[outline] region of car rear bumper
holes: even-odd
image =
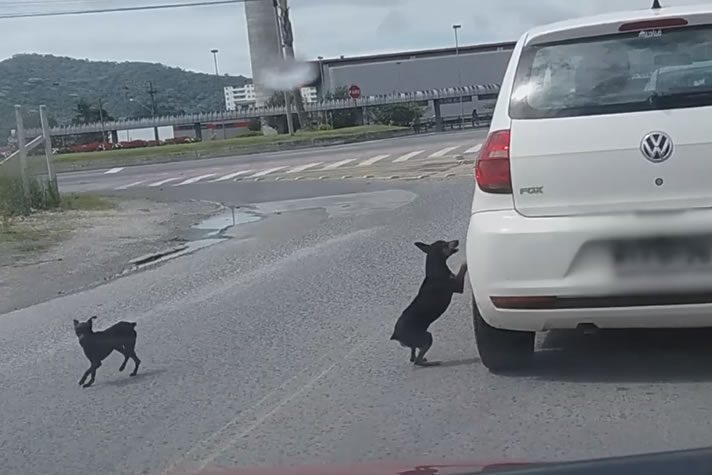
[[[535,331],[563,328],[575,328],[582,324],[592,324],[602,328],[712,327],[712,272],[675,275],[650,275],[621,278],[616,275],[610,250],[604,244],[607,240],[712,233],[712,209],[700,209],[674,213],[621,214],[605,216],[589,216],[526,218],[512,210],[475,213],[471,216],[466,246],[470,282],[482,317],[492,326],[505,329]]]

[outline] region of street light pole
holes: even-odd
[[[458,31],[462,26],[459,24],[453,24],[452,27],[454,32],[455,40],[455,47],[458,72],[459,104],[460,102],[460,116],[461,128],[464,128],[464,112],[462,90],[462,73],[461,62],[459,56],[459,44]]]
[[[214,65],[216,80],[216,87],[220,93],[220,97],[221,103],[224,103],[224,91],[221,91],[220,84],[220,80],[218,64],[218,59],[217,54],[218,56],[219,50],[217,49],[212,49],[211,52],[213,56],[214,61]],[[221,123],[223,133],[223,137],[225,140],[226,136],[225,125],[224,120]],[[221,111],[223,108],[221,104]]]

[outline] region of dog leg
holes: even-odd
[[[461,294],[464,292],[465,276],[467,272],[467,264],[463,263],[460,268],[457,275],[453,279],[453,292],[456,293]]]
[[[82,388],[87,388],[91,386],[94,382],[95,380],[96,370],[101,366],[101,362],[92,362],[92,365],[88,371],[90,376],[89,381],[84,384]]]
[[[410,362],[415,362],[416,360],[416,349],[415,347],[411,347]]]
[[[123,348],[116,348],[117,351],[123,355],[125,359],[124,360],[121,365],[119,369],[119,373],[124,371],[126,366],[129,359],[129,354],[126,352],[125,347],[121,347]]]
[[[84,372],[83,376],[81,378],[78,383],[80,386],[84,384],[87,378],[91,372],[92,370],[92,366],[90,366],[90,368]]]
[[[425,359],[425,355],[427,351],[431,348],[433,341],[432,334],[428,332],[425,332],[423,344],[419,348],[419,350],[414,362],[416,366],[424,367],[433,366],[438,366],[442,363],[438,362],[430,362]]]
[[[141,363],[141,361],[138,357],[135,351],[135,341],[130,341],[124,347],[127,356],[127,360],[129,356],[134,362],[135,366],[133,371],[129,376],[136,376],[138,372],[139,367]]]

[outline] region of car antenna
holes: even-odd
[[[652,8],[653,10],[657,9],[661,9],[662,8],[660,3],[659,0],[653,0]]]

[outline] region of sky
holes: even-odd
[[[302,59],[314,59],[318,56],[334,57],[454,46],[453,23],[461,24],[460,44],[469,44],[515,40],[530,27],[553,21],[585,15],[626,9],[649,8],[653,0],[290,0],[296,54]],[[151,11],[42,18],[0,19],[0,61],[19,53],[40,53],[94,60],[156,62],[200,72],[214,72],[211,49],[218,48],[220,73],[251,76],[244,7],[238,4]],[[0,0],[0,14],[138,5],[151,5],[192,1],[183,0]],[[661,0],[663,6],[704,3],[710,0]]]

